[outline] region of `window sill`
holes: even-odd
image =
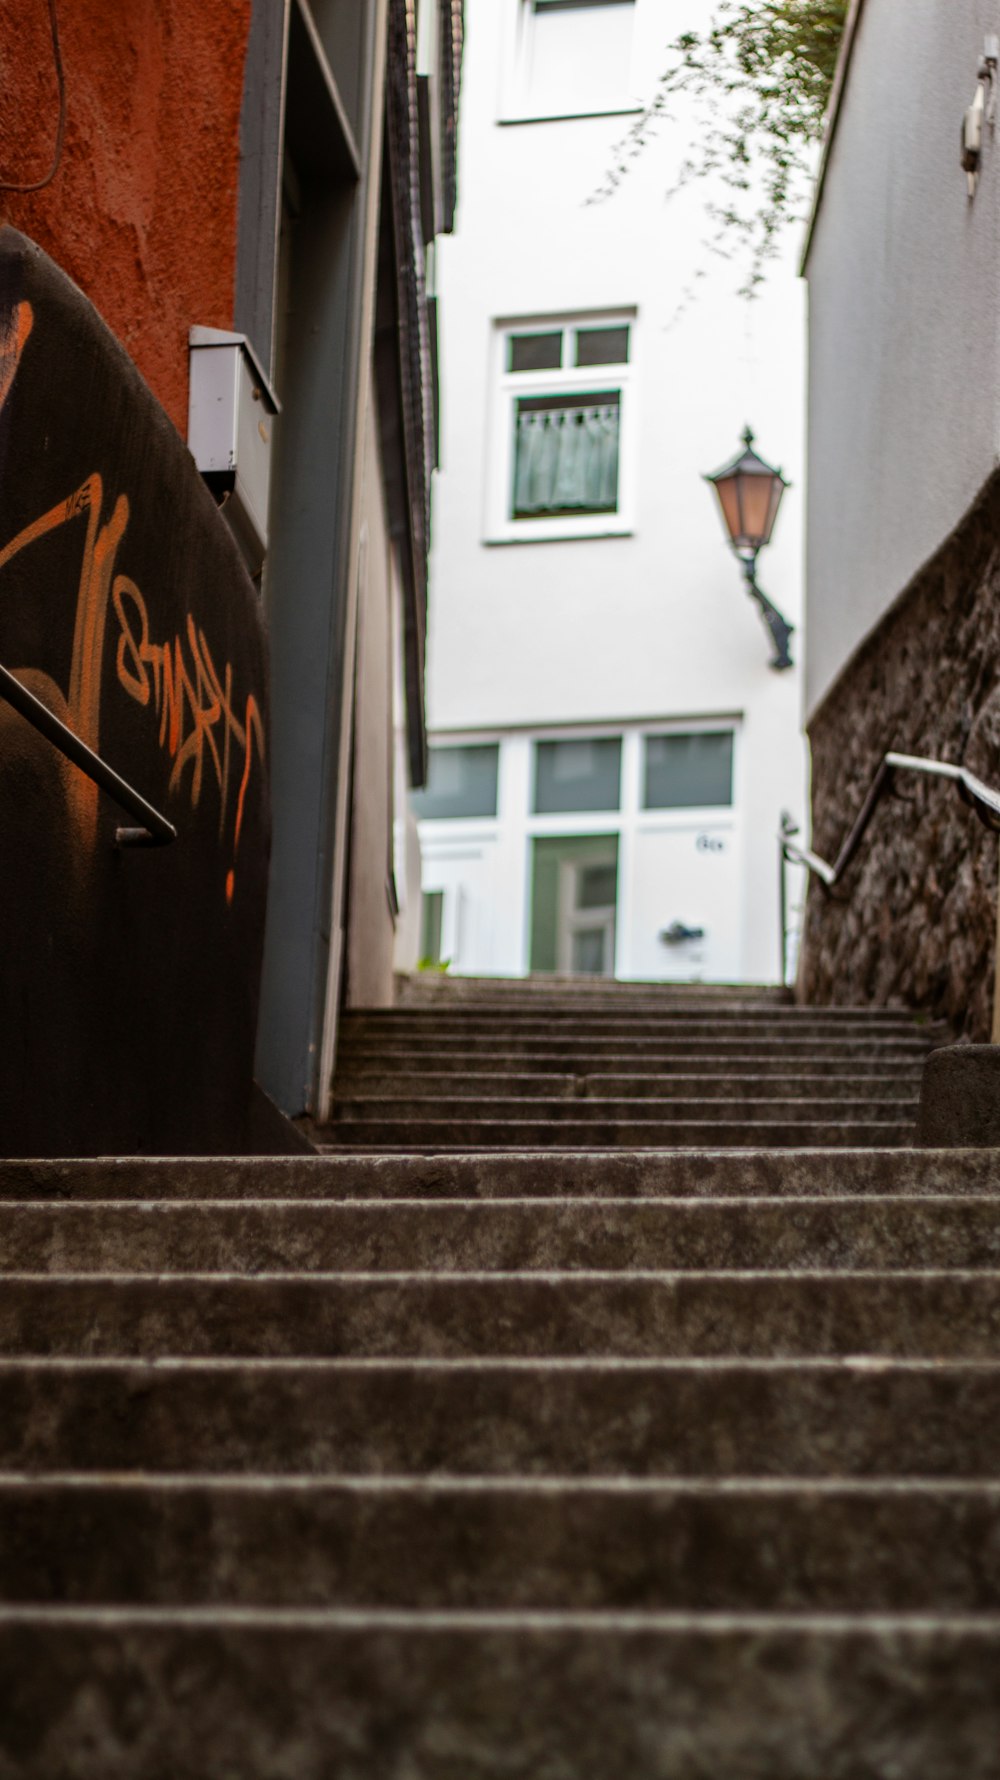
[[[498,126],[503,127],[550,122],[564,122],[638,115],[644,110],[643,106],[635,101],[626,101],[583,109],[573,110],[541,105],[529,108],[512,108],[496,118]]]
[[[596,539],[628,537],[634,535],[634,524],[618,515],[590,520],[571,520],[531,521],[516,525],[506,525],[485,535],[482,541],[487,547],[551,542],[592,541]]]

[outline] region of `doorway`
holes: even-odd
[[[555,972],[610,977],[614,976],[618,893],[618,836],[554,837],[534,839],[532,851],[532,909],[530,968],[532,972]]]

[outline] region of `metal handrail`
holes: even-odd
[[[43,735],[67,758],[103,790],[123,809],[144,826],[116,828],[116,841],[119,846],[156,846],[169,844],[178,837],[175,827],[23,685],[8,669],[0,665],[0,695]]]
[[[783,986],[787,980],[787,944],[788,938],[785,863],[801,864],[817,877],[826,892],[832,892],[854,859],[881,798],[891,791],[895,775],[901,771],[913,772],[923,776],[943,778],[954,782],[962,799],[971,806],[979,819],[992,831],[1000,831],[1000,793],[987,785],[964,767],[932,759],[889,752],[883,758],[856,819],[832,865],[807,848],[796,846],[791,838],[800,830],[787,814],[782,814],[779,845],[781,948],[781,978]]]

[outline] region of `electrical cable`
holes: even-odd
[[[0,180],[0,191],[27,194],[41,191],[53,181],[59,168],[62,156],[66,119],[66,95],[65,78],[60,45],[57,11],[57,0],[48,0],[54,65],[59,95],[59,112],[53,161],[49,172],[41,179],[35,182],[21,183]]]

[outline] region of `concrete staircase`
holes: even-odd
[[[342,1022],[332,1123],[324,1148],[353,1151],[467,1151],[496,1148],[586,1148],[893,1146],[912,1142],[923,1059],[946,1035],[904,1013],[866,1009],[799,1009],[776,990],[717,989],[534,980],[522,985],[485,980],[451,982],[430,976],[410,984],[403,1007],[351,1013]]]
[[[3,1163],[0,1181],[0,1780],[620,1780],[991,1780],[1000,1769],[1000,1173],[995,1152],[881,1148],[884,1118],[861,1121],[881,1147],[648,1149],[374,1153],[242,1162]],[[861,1022],[873,1072],[831,1070],[839,1035],[809,1038],[809,1061],[852,1129],[884,1078],[911,1083],[926,1034],[873,1017]],[[550,1072],[574,1080],[584,1071],[555,1058],[613,1000],[632,1027],[651,1018],[649,994],[576,995]],[[794,1010],[731,995],[715,1004],[720,1026],[762,1008],[802,1064]],[[546,1001],[528,989],[503,992],[509,1019]],[[662,1019],[690,1023],[690,998],[665,996]],[[426,1015],[482,1003],[467,987]],[[728,1133],[788,1127],[724,1119]],[[616,1027],[598,1072],[628,1037]]]

